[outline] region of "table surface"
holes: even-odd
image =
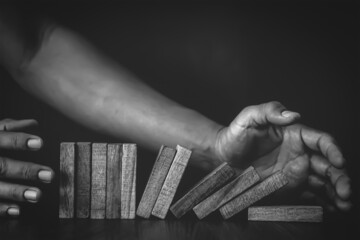
[[[101,220],[79,219],[58,219],[54,218],[33,220],[29,219],[16,219],[0,220],[0,239],[34,239],[38,240],[45,239],[85,239],[89,240],[94,239],[152,239],[156,240],[167,239],[201,239],[224,239],[228,240],[235,239],[305,239],[309,240],[314,239],[318,240],[325,239],[353,239],[350,229],[354,230],[355,226],[350,226],[348,222],[336,218],[331,221],[327,221],[320,223],[299,223],[277,222],[252,222],[241,219],[236,219],[225,221],[215,217],[209,220],[198,221],[193,216],[178,220],[173,218],[165,220],[159,220],[154,218],[147,220],[142,219],[130,220]]]

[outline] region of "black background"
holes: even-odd
[[[359,107],[355,100],[359,94],[358,81],[358,6],[352,3],[301,2],[293,3],[257,3],[223,4],[208,2],[165,4],[160,2],[119,4],[82,2],[76,3],[21,4],[20,8],[27,16],[46,17],[79,33],[110,57],[130,70],[142,80],[162,93],[188,107],[193,108],[224,125],[228,124],[244,107],[274,100],[280,101],[289,109],[300,112],[302,116],[301,122],[314,128],[328,132],[336,138],[347,160],[347,168],[351,176],[356,197],[359,188],[358,117]],[[122,142],[127,139],[114,139],[86,129],[68,119],[26,93],[11,78],[4,69],[0,69],[0,118],[35,118],[42,124],[35,132],[44,138],[46,145],[40,153],[32,153],[16,157],[48,165],[58,172],[59,142],[66,141]],[[48,186],[39,185],[44,191],[43,201],[37,206],[24,204],[25,210],[39,218],[57,215],[58,182]],[[137,197],[139,201],[156,155],[139,146]],[[196,182],[201,174],[190,168],[186,173],[180,187],[180,192]],[[359,198],[353,198],[356,206]]]

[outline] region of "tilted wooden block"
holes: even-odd
[[[226,163],[223,163],[215,169],[198,183],[187,193],[174,204],[170,208],[171,212],[173,213],[175,217],[179,218],[194,207],[194,206],[207,197],[214,191],[221,187],[224,183],[230,179],[235,175],[235,171]]]
[[[64,143],[66,142],[60,144],[60,176],[59,209],[59,218],[74,218],[74,202],[75,198],[74,193],[74,188],[75,182],[74,176],[75,152],[75,143]]]
[[[267,178],[266,179],[232,200],[220,208],[220,212],[224,219],[227,219],[238,213],[264,197],[268,195],[286,185],[288,181],[286,177],[282,172],[283,171],[279,171]]]
[[[168,211],[177,189],[191,155],[191,151],[185,148],[178,145],[176,148],[177,152],[175,156],[166,178],[160,192],[151,214],[162,219],[166,217]]]
[[[104,219],[105,217],[106,182],[106,169],[107,147],[107,143],[92,143],[92,177],[91,181],[92,185],[91,190],[91,208],[90,217],[93,219]]]
[[[136,144],[123,144],[122,165],[122,169],[121,192],[121,219],[135,219],[136,208],[135,203],[136,205],[136,177],[137,155],[137,148]]]
[[[144,218],[149,218],[164,182],[169,170],[174,158],[176,151],[175,149],[164,146],[161,147],[155,162],[151,173],[139,205],[137,209],[137,215]]]
[[[201,202],[192,209],[200,220],[213,212],[226,203],[256,183],[260,180],[260,176],[258,175],[256,171],[253,167],[249,167],[232,181],[210,196]]]
[[[75,176],[76,180],[75,194],[76,198],[76,218],[89,218],[90,214],[90,204],[91,170],[91,143],[85,142],[77,142],[76,145],[76,172]]]
[[[120,218],[121,214],[121,184],[122,180],[121,176],[122,168],[122,144],[108,144],[107,153],[107,164],[106,169],[107,167],[106,176],[107,180],[106,181],[106,219],[115,219]]]
[[[248,210],[248,221],[274,221],[295,222],[323,222],[323,208],[319,206],[259,206],[257,207],[250,207]]]

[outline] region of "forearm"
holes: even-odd
[[[98,131],[112,135],[116,137],[126,138],[150,149],[157,150],[162,143],[171,146],[178,144],[188,147],[193,150],[192,164],[208,167],[217,163],[213,153],[213,148],[216,135],[221,126],[198,113],[174,102],[155,91],[137,79],[120,66],[108,59],[98,52],[84,40],[75,34],[57,27],[46,34],[38,51],[32,59],[22,66],[22,70],[13,72],[14,78],[26,89],[66,115],[78,122]]]

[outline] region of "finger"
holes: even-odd
[[[328,182],[324,179],[316,175],[311,174],[311,175],[308,176],[308,184],[312,187],[316,188],[320,188],[324,187],[327,183]]]
[[[28,162],[19,161],[3,157],[0,157],[0,178],[12,179],[35,180],[39,180],[45,183],[50,183],[53,179],[55,174],[52,169],[46,166]]]
[[[38,125],[38,122],[36,120],[32,119],[17,120],[9,119],[5,119],[0,121],[0,131],[17,131],[26,128],[36,126]]]
[[[20,208],[19,206],[15,204],[5,203],[0,203],[0,217],[10,216],[15,217],[19,216],[20,214]]]
[[[305,191],[301,196],[301,198],[309,200],[311,200],[315,201],[318,205],[322,206],[327,209],[327,210],[332,212],[335,211],[335,207],[327,201],[318,195],[313,192],[309,191]]]
[[[333,200],[335,204],[340,210],[347,211],[351,209],[352,207],[352,203],[349,201],[341,199],[336,193],[335,189],[330,184],[326,184],[325,186],[327,194],[329,197],[329,198]]]
[[[336,145],[335,141],[329,134],[321,132],[304,126],[302,129],[301,135],[304,142],[306,146],[315,151],[319,151],[320,152],[329,160],[331,164],[338,168],[344,167],[343,166],[345,162],[345,161],[339,147]]]
[[[338,196],[342,199],[345,200],[349,199],[349,198],[351,194],[351,187],[350,180],[346,173],[343,169],[339,169],[332,166],[327,159],[326,159],[322,156],[315,154],[311,156],[310,161],[310,166],[313,171],[323,177],[324,177],[328,178],[334,187],[336,191],[335,191]]]
[[[43,143],[42,139],[40,137],[33,135],[24,133],[6,132],[0,132],[0,149],[19,150],[38,150],[42,147]]]
[[[33,187],[26,186],[15,184],[0,181],[0,198],[14,201],[25,202],[29,202],[34,203],[38,202],[41,197],[41,193],[40,189]]]

